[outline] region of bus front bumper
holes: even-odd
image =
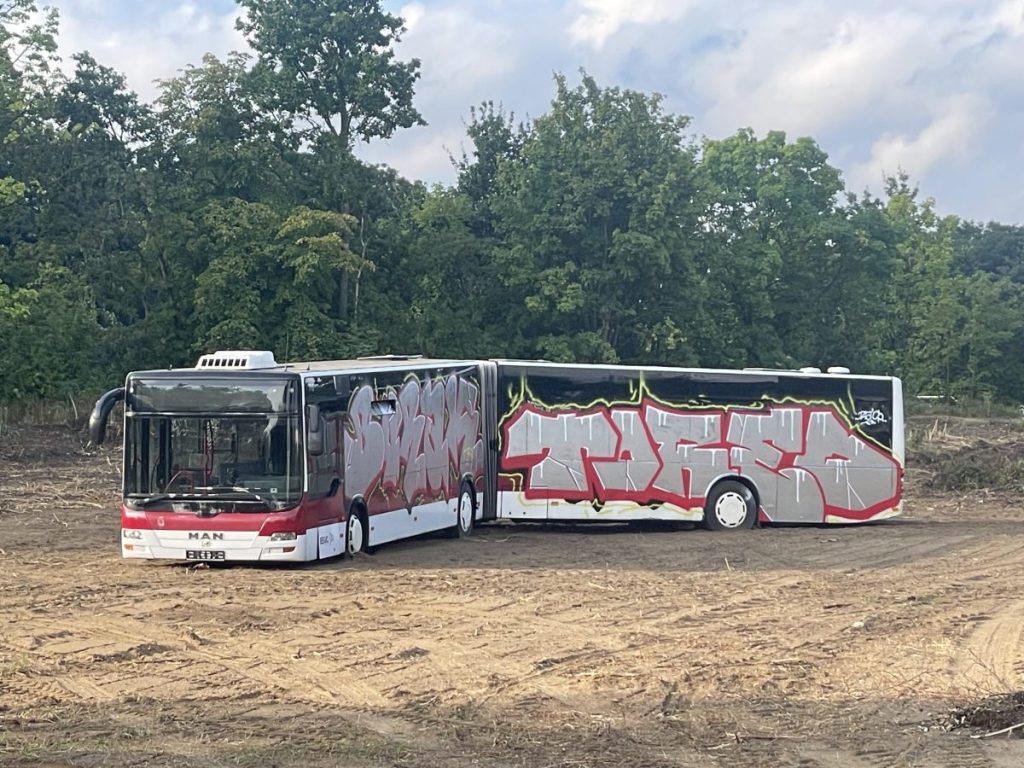
[[[317,558],[317,544],[314,533],[298,534],[293,538],[278,541],[254,532],[206,531],[195,532],[183,531],[157,531],[135,528],[123,528],[121,534],[121,549],[123,558],[140,559],[157,559],[193,562],[302,562]],[[312,543],[312,557],[307,551]]]

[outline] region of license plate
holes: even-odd
[[[187,550],[185,554],[187,560],[225,560],[225,552],[218,550]]]

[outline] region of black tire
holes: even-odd
[[[457,516],[453,534],[459,538],[471,536],[475,527],[476,501],[472,486],[468,481],[464,480],[461,485],[456,511]]]
[[[367,542],[369,528],[365,512],[355,505],[350,511],[346,524],[345,539],[345,553],[351,557],[368,551]],[[358,541],[354,540],[353,536],[358,536]]]
[[[754,526],[757,516],[757,504],[753,493],[749,487],[742,483],[734,480],[724,480],[714,486],[706,501],[704,513],[704,526],[710,530],[719,531],[728,531],[748,529]]]

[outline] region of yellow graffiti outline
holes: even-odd
[[[763,411],[774,405],[797,405],[809,407],[831,407],[845,423],[846,428],[888,455],[893,456],[892,448],[888,448],[864,431],[851,415],[855,412],[851,383],[847,385],[847,394],[850,398],[849,412],[844,398],[834,401],[823,399],[802,399],[791,396],[780,398],[765,397],[749,405],[704,403],[692,401],[686,404],[673,403],[654,394],[647,382],[643,370],[637,374],[636,383],[631,379],[628,383],[632,400],[611,400],[599,398],[586,405],[572,402],[552,405],[537,397],[529,386],[527,374],[520,374],[518,395],[514,391],[514,384],[510,383],[508,387],[510,407],[497,422],[499,440],[503,426],[522,404],[528,403],[549,411],[568,409],[588,410],[600,406],[611,408],[618,406],[631,406],[640,407],[645,398],[664,406],[678,410],[718,410],[724,413],[748,410]]]

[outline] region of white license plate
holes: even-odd
[[[225,560],[225,552],[220,550],[187,550],[185,554],[187,560]]]

